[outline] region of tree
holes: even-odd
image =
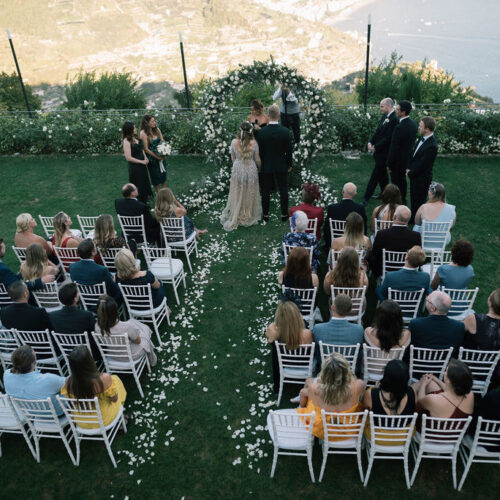
[[[14,72],[10,75],[4,72],[0,73],[0,110],[14,111],[19,110],[26,110],[26,106],[20,82],[17,74]],[[41,109],[41,99],[33,93],[31,86],[25,84],[25,88],[30,108],[33,110]]]

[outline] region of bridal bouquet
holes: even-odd
[[[158,153],[162,156],[169,156],[171,153],[171,145],[166,142],[161,142],[157,147],[156,149]]]

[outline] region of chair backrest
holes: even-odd
[[[446,244],[447,236],[451,228],[453,221],[443,222],[435,222],[424,220],[422,222],[422,248],[426,251],[430,251],[433,249],[444,251]]]
[[[133,364],[132,356],[130,346],[130,342],[127,334],[122,334],[104,335],[93,332],[92,335],[98,347],[105,365],[107,372],[112,373],[117,371],[115,367],[110,366],[110,359],[116,362]]]
[[[302,315],[306,317],[310,318],[314,313],[317,291],[317,287],[309,288],[295,288],[287,287],[283,285],[282,290],[283,294],[288,292],[300,298],[301,303],[299,308]]]
[[[351,298],[352,306],[350,313],[346,318],[349,321],[356,321],[361,325],[361,319],[363,315],[364,311],[363,310],[366,293],[366,286],[360,287],[336,287],[331,284],[331,297],[333,301],[336,296],[340,294],[346,294]]]
[[[441,418],[431,417],[422,413],[421,440],[421,446],[425,446],[425,444],[440,445],[454,445],[454,447],[458,447],[472,419],[471,415],[467,418]],[[443,450],[441,450],[436,453],[443,452]]]
[[[397,302],[401,309],[404,323],[409,323],[411,319],[416,318],[421,302],[425,292],[424,288],[414,291],[395,290],[390,287],[388,289],[388,299]]]
[[[80,425],[83,427],[99,427],[103,432],[104,426],[101,412],[97,396],[90,399],[83,399],[67,398],[56,396],[57,399],[69,421],[76,425]]]
[[[312,433],[314,422],[316,416],[315,412],[308,414],[298,414],[294,409],[290,409],[290,412],[275,412],[270,409],[271,425],[271,432],[274,437],[273,441],[277,444],[281,442],[301,442],[303,443],[313,439]]]
[[[128,309],[130,311],[136,311],[153,310],[153,304],[151,288],[149,284],[145,285],[125,285],[119,282],[119,287],[121,291]]]
[[[321,416],[323,424],[324,436],[325,441],[333,441],[337,442],[349,439],[355,439],[359,445],[363,437],[363,433],[366,421],[368,417],[368,409],[362,412],[348,413],[328,412],[323,409],[321,411]]]
[[[393,224],[393,220],[381,220],[375,219],[374,230],[374,235],[375,237],[378,231],[387,229],[391,228]]]
[[[51,334],[63,356],[68,373],[70,371],[69,367],[69,363],[68,356],[75,347],[81,345],[86,345],[90,352],[91,351],[91,347],[87,333],[77,334],[67,334],[52,332]]]
[[[168,244],[170,240],[170,242],[177,242],[185,240],[185,226],[183,217],[163,218],[160,225],[164,240]]]
[[[350,363],[352,372],[354,373],[360,349],[360,343],[355,344],[351,345],[337,345],[325,343],[319,341],[321,360],[322,363],[334,352],[341,354],[346,360]]]
[[[328,257],[328,261],[330,270],[332,270],[335,266],[340,254],[342,250],[336,250],[330,249]],[[366,255],[366,251],[364,248],[360,248],[355,251],[358,253],[359,259],[359,266],[361,267],[363,263],[363,259],[364,259]]]
[[[388,352],[376,347],[370,346],[363,344],[364,381],[377,381],[382,378],[385,367],[390,360],[395,359],[401,360],[404,354],[405,348],[393,348]]]
[[[55,247],[54,248],[57,256],[62,265],[66,277],[69,277],[69,265],[80,260],[80,256],[79,256],[77,248]]]
[[[283,243],[282,243],[285,260],[285,265],[286,265],[288,257],[292,249],[296,247],[298,245],[290,245]],[[308,251],[310,259],[310,264],[312,264],[314,247],[310,246],[312,247],[302,247],[304,248]]]
[[[500,360],[500,351],[490,351],[466,349],[460,346],[458,359],[462,361],[468,365],[472,373],[473,379],[473,392],[485,395],[490,384],[493,373]]]
[[[17,337],[11,330],[5,329],[0,329],[0,360],[2,367],[4,371],[12,365],[11,356],[14,351],[21,345]]]
[[[14,302],[8,293],[6,288],[4,284],[0,282],[0,308],[3,307],[10,305]]]
[[[455,289],[440,287],[440,290],[446,293],[450,296],[451,300],[451,306],[449,311],[448,316],[452,318],[456,316],[464,315],[463,314],[470,309],[472,309],[479,290],[478,286],[474,289]]]
[[[382,262],[382,279],[384,278],[387,272],[396,271],[404,267],[407,252],[401,252],[391,251],[384,249],[382,251],[383,255]]]
[[[53,343],[52,343],[50,334],[48,330],[32,331],[26,331],[13,329],[14,334],[18,339],[20,345],[30,345],[36,354],[38,364],[43,363],[43,358],[55,358],[56,355]]]
[[[39,214],[38,216],[41,223],[43,229],[46,235],[49,240],[54,235],[53,220],[53,216],[43,216]]]
[[[101,249],[98,249],[99,254],[104,265],[111,273],[116,273],[115,258],[118,253],[123,249],[121,248],[109,248],[105,251]]]
[[[125,239],[128,243],[129,238],[133,238],[137,239],[138,233],[142,238],[142,242],[147,242],[145,227],[144,222],[144,217],[142,214],[138,216],[124,216],[118,214],[117,216]]]
[[[104,282],[91,285],[87,285],[76,283],[79,291],[81,300],[85,310],[96,311],[98,304],[100,295],[106,294],[106,288],[105,281]]]
[[[328,219],[332,241],[335,238],[342,237],[344,234],[346,222],[345,220]]]
[[[494,446],[497,450],[500,449],[500,420],[488,420],[480,416],[478,419],[473,444],[473,450],[479,446],[488,448]],[[494,452],[498,455],[499,451]]]
[[[32,291],[33,295],[38,306],[47,310],[54,310],[62,308],[62,305],[59,300],[58,293],[58,288],[57,283],[54,282],[50,283],[45,283],[43,288]]]
[[[410,379],[415,381],[420,379],[425,373],[430,373],[442,380],[446,369],[453,352],[453,347],[446,349],[439,349],[419,348],[412,345],[410,347]]]
[[[430,253],[430,264],[429,273],[431,280],[432,280],[438,267],[441,265],[451,263],[451,251],[443,251],[439,249],[432,249]]]
[[[77,215],[77,219],[81,228],[83,239],[88,238],[88,234],[89,232],[94,230],[96,221],[97,220],[99,216],[83,216]]]
[[[20,263],[21,265],[26,259],[26,248],[20,247],[12,246],[12,249],[13,251]]]
[[[316,218],[312,219],[308,219],[308,223],[305,232],[316,235],[317,222],[318,220],[319,219]],[[290,224],[290,231],[292,232],[296,232],[296,230],[291,224],[291,217],[289,218]]]
[[[280,372],[289,369],[306,371],[311,377],[314,357],[314,349],[315,343],[300,345],[296,350],[290,350],[286,349],[286,344],[276,341],[275,344],[278,357],[278,361],[280,368]]]
[[[151,247],[146,245],[142,248],[143,254],[145,258],[147,267],[150,269],[154,261],[158,259],[169,259],[170,269],[172,269],[172,261],[171,263],[172,256],[171,247]]]
[[[0,435],[5,431],[10,432],[14,431],[19,430],[23,427],[18,413],[14,407],[10,397],[6,394],[0,394]]]
[[[45,433],[52,434],[59,431],[60,427],[59,419],[53,403],[50,397],[43,399],[28,399],[16,398],[11,396],[11,400],[15,408],[17,408],[25,419],[31,422],[38,435],[42,435]]]
[[[369,412],[370,430],[370,440],[372,445],[401,447],[401,451],[409,448],[414,431],[415,426],[418,415],[416,412],[411,415],[376,415],[371,411]]]

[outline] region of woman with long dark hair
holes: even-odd
[[[327,295],[331,295],[331,284],[335,287],[347,287],[356,288],[365,286],[368,286],[368,279],[366,274],[360,265],[359,255],[355,249],[351,247],[344,247],[339,256],[335,268],[327,273],[324,280],[324,290]]]
[[[371,231],[374,232],[375,228],[375,220],[386,221],[392,221],[396,208],[402,203],[400,190],[395,184],[388,184],[384,189],[381,196],[381,204],[374,209],[371,220]]]
[[[317,274],[312,271],[309,253],[304,247],[296,246],[298,247],[293,247],[289,254],[285,268],[279,273],[278,282],[288,287],[295,288],[308,288],[317,287],[319,283]]]
[[[163,162],[165,158],[158,153],[157,148],[159,144],[163,142],[163,137],[161,132],[157,125],[156,117],[148,114],[142,117],[140,127],[140,139],[143,145],[144,151],[149,161],[148,165],[151,181],[157,193],[161,187],[166,187],[166,170]]]

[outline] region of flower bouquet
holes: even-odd
[[[165,157],[170,155],[171,153],[171,145],[166,142],[162,142],[157,146],[156,150],[160,155]],[[163,161],[160,161],[160,170],[161,172],[165,172],[165,166],[164,164],[165,160],[161,160]]]

